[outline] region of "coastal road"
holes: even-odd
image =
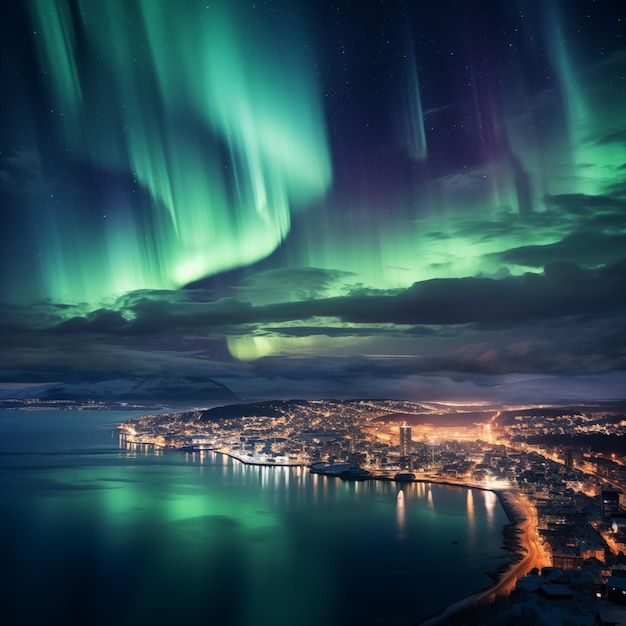
[[[541,568],[543,564],[543,553],[538,543],[536,531],[537,525],[536,512],[525,497],[516,490],[500,492],[500,497],[508,502],[509,506],[515,511],[515,517],[518,521],[516,525],[521,546],[525,551],[523,557],[519,562],[515,563],[504,573],[496,584],[478,596],[477,601],[492,601],[500,595],[507,594],[514,588],[516,581],[530,571],[533,567]]]
[[[537,522],[536,512],[525,497],[517,490],[512,489],[497,492],[499,496],[513,512],[515,527],[521,548],[524,550],[523,557],[519,562],[513,563],[501,576],[497,583],[484,591],[463,599],[449,606],[441,613],[423,622],[420,622],[421,626],[435,626],[444,623],[460,609],[477,604],[491,602],[499,596],[508,594],[514,588],[516,581],[535,567],[541,568],[543,564],[543,553],[538,543],[536,534]]]

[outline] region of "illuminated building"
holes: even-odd
[[[615,489],[603,489],[601,495],[601,512],[603,517],[609,518],[619,513],[620,510],[619,505],[619,491]]]
[[[410,426],[405,423],[400,426],[400,457],[401,455],[400,463],[403,468],[410,468],[410,457],[412,449],[412,431]]]

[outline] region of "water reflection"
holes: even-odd
[[[172,452],[104,433],[96,455],[81,452],[87,448],[77,434],[70,453],[64,430],[49,445],[53,455],[5,455],[2,462],[16,471],[0,473],[0,488],[4,484],[1,530],[12,539],[3,556],[12,575],[8,593],[21,606],[30,606],[24,580],[32,581],[44,596],[47,623],[79,623],[73,619],[59,620],[64,606],[75,606],[74,588],[97,601],[102,619],[81,622],[131,625],[141,610],[143,622],[172,623],[202,619],[239,626],[268,620],[284,626],[297,614],[300,626],[355,623],[371,625],[398,623],[409,624],[436,611],[441,605],[482,588],[490,582],[483,574],[499,554],[501,542],[499,527],[507,521],[499,507],[491,507],[491,531],[479,492],[429,483],[397,484],[389,480],[353,483],[313,474],[306,467],[248,466],[214,451],[194,450]],[[18,425],[23,432],[11,433],[14,441],[31,442],[33,416],[27,414]],[[376,582],[377,592],[363,601],[363,586],[345,585],[346,580],[360,580],[364,576]],[[468,535],[468,521],[474,524],[473,546],[460,552],[458,546]],[[419,597],[397,593],[398,587],[419,589]],[[242,607],[236,619],[228,611],[234,606]],[[42,425],[50,423],[48,414],[41,416]],[[84,430],[91,447],[92,430]],[[76,426],[84,429],[83,414]],[[399,620],[389,620],[390,610]]]
[[[468,523],[468,538],[473,544],[475,537],[476,521],[475,517],[476,513],[475,512],[474,493],[473,489],[467,489],[466,507],[466,511]]]
[[[483,491],[484,503],[488,521],[490,526],[493,525],[496,504],[497,502],[497,497],[495,493],[491,491]]]
[[[398,531],[398,535],[399,539],[404,539],[405,537],[406,518],[405,501],[405,495],[403,489],[400,489],[397,494],[396,503],[396,514]]]
[[[119,448],[126,451],[127,455],[134,458],[140,456],[159,456],[163,454],[163,449],[160,447],[153,444],[129,441],[126,434],[118,434],[118,444]]]
[[[471,489],[467,489],[467,511],[468,517],[473,518],[475,513],[474,504],[473,490]]]

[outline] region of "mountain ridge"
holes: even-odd
[[[241,398],[225,385],[213,379],[195,376],[159,376],[96,378],[85,378],[78,381],[55,383],[48,386],[41,385],[8,391],[3,394],[4,398],[54,400],[92,401],[158,401],[187,400],[231,403],[240,402]]]

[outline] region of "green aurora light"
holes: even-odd
[[[195,372],[211,362],[220,375],[234,361],[246,373],[286,355],[314,363],[316,359],[402,361],[401,372],[422,367],[407,360],[445,353],[472,373],[478,358],[464,358],[460,344],[498,345],[502,334],[446,321],[449,301],[460,311],[466,303],[452,296],[476,278],[517,286],[527,273],[539,279],[553,263],[595,274],[623,260],[626,241],[626,54],[620,13],[600,3],[566,1],[487,3],[483,12],[458,1],[380,7],[380,3],[230,2],[154,0],[30,0],[11,9],[17,27],[6,27],[8,63],[2,69],[8,92],[2,103],[6,139],[0,147],[0,189],[3,199],[0,276],[8,330],[28,321],[40,334],[5,332],[19,344],[3,358],[16,381],[37,365],[38,350],[51,349],[53,362],[69,359],[72,369],[117,370],[120,362],[133,371],[180,368]],[[350,298],[364,309],[384,306],[427,280],[426,290],[440,288],[439,311],[423,328],[412,329],[411,317],[375,318],[360,324],[341,307]],[[512,319],[511,346],[524,345],[531,331]],[[577,352],[553,365],[568,373],[582,366]],[[615,341],[603,338],[587,361],[595,374],[598,354]],[[523,356],[501,366],[508,372],[526,372]],[[417,296],[406,304],[418,313],[423,303]],[[56,379],[53,367],[38,374],[42,380]],[[81,336],[67,351],[62,337]],[[614,328],[608,316],[596,328]],[[127,348],[121,360],[111,345]],[[611,355],[602,367],[617,368]],[[160,342],[167,332],[181,337]],[[83,343],[93,329],[94,344]],[[566,305],[558,315],[570,319]]]
[[[251,29],[234,10],[194,3],[195,11],[172,11],[168,2],[79,2],[79,21],[66,1],[31,2],[40,62],[60,112],[59,121],[66,147],[73,157],[112,172],[131,172],[139,188],[149,195],[149,217],[142,222],[127,206],[103,223],[104,235],[88,243],[82,221],[58,225],[54,213],[42,230],[41,249],[47,250],[41,268],[46,295],[57,301],[84,301],[95,304],[109,296],[137,289],[173,289],[213,273],[254,263],[270,254],[289,233],[291,210],[322,195],[331,183],[331,168],[316,85],[308,68],[311,60],[292,45],[295,35],[273,28]],[[98,68],[98,84],[94,84],[93,67]]]

